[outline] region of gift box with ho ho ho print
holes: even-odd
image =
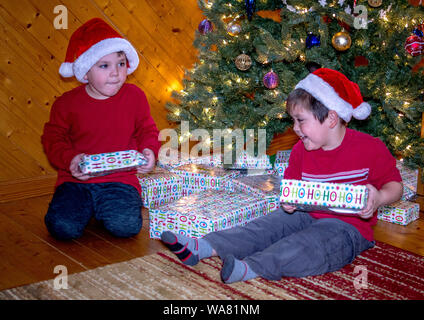
[[[282,179],[280,186],[280,202],[296,206],[298,210],[309,211],[326,211],[343,214],[355,214],[366,207],[368,195],[368,189],[362,185],[357,185],[319,182],[286,179]]]

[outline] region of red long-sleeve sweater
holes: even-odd
[[[82,153],[91,154],[135,149],[141,151],[145,148],[151,149],[157,158],[160,145],[158,138],[159,133],[155,123],[150,114],[150,108],[144,92],[135,85],[126,83],[115,96],[102,100],[95,99],[86,94],[85,85],[79,86],[72,90],[65,93],[56,100],[52,107],[49,121],[45,124],[42,139],[42,143],[47,156],[52,165],[58,170],[58,176],[56,187],[66,181],[81,183],[120,182],[132,185],[141,193],[141,187],[133,171],[116,173],[92,178],[86,181],[82,181],[72,177],[69,168],[71,160],[78,154]]]

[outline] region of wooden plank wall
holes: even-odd
[[[138,49],[140,56],[140,66],[129,78],[129,82],[136,84],[144,90],[151,105],[152,114],[160,130],[170,126],[166,118],[165,102],[170,100],[170,94],[173,89],[181,89],[181,82],[185,69],[190,68],[196,59],[197,53],[192,44],[196,28],[203,17],[196,0],[173,1],[169,0],[0,0],[0,26],[2,35],[0,41],[0,76],[2,87],[0,94],[0,201],[11,200],[51,192],[55,177],[55,171],[50,165],[43,151],[40,138],[44,124],[48,120],[50,108],[56,97],[78,85],[77,80],[65,80],[59,76],[58,69],[64,58],[69,39],[73,31],[86,21],[94,17],[100,17],[109,23]],[[54,13],[54,8],[59,5],[65,5],[68,13],[68,29],[56,29],[53,22],[60,12]]]

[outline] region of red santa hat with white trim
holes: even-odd
[[[297,84],[295,89],[300,88],[306,91],[326,106],[330,110],[336,111],[340,118],[348,122],[351,120],[352,116],[356,119],[363,120],[367,118],[371,112],[371,106],[366,102],[364,102],[358,85],[347,78],[346,76],[339,72],[328,68],[320,68],[311,73]]]
[[[77,80],[83,83],[87,83],[84,77],[89,70],[95,64],[104,56],[114,52],[124,51],[128,62],[128,67],[127,74],[131,74],[137,67],[139,63],[139,58],[137,52],[133,46],[116,31],[100,18],[93,18],[82,25],[73,33],[70,39],[66,53],[65,62],[60,65],[59,73],[64,77],[70,77],[75,76]]]

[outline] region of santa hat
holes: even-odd
[[[72,35],[69,42],[66,54],[65,62],[60,65],[59,73],[64,77],[70,77],[75,76],[81,83],[87,83],[84,77],[91,67],[100,60],[103,56],[116,52],[122,51],[125,53],[128,63],[127,75],[131,73],[137,68],[139,62],[139,58],[136,50],[131,44],[105,22],[99,18],[95,18],[88,21],[77,29]]]
[[[305,90],[322,103],[330,110],[336,111],[340,118],[348,122],[351,120],[352,116],[357,119],[362,120],[367,118],[371,112],[371,106],[366,102],[364,102],[358,85],[347,78],[346,76],[339,72],[328,68],[320,68],[315,71],[299,82],[295,88],[300,88]]]

